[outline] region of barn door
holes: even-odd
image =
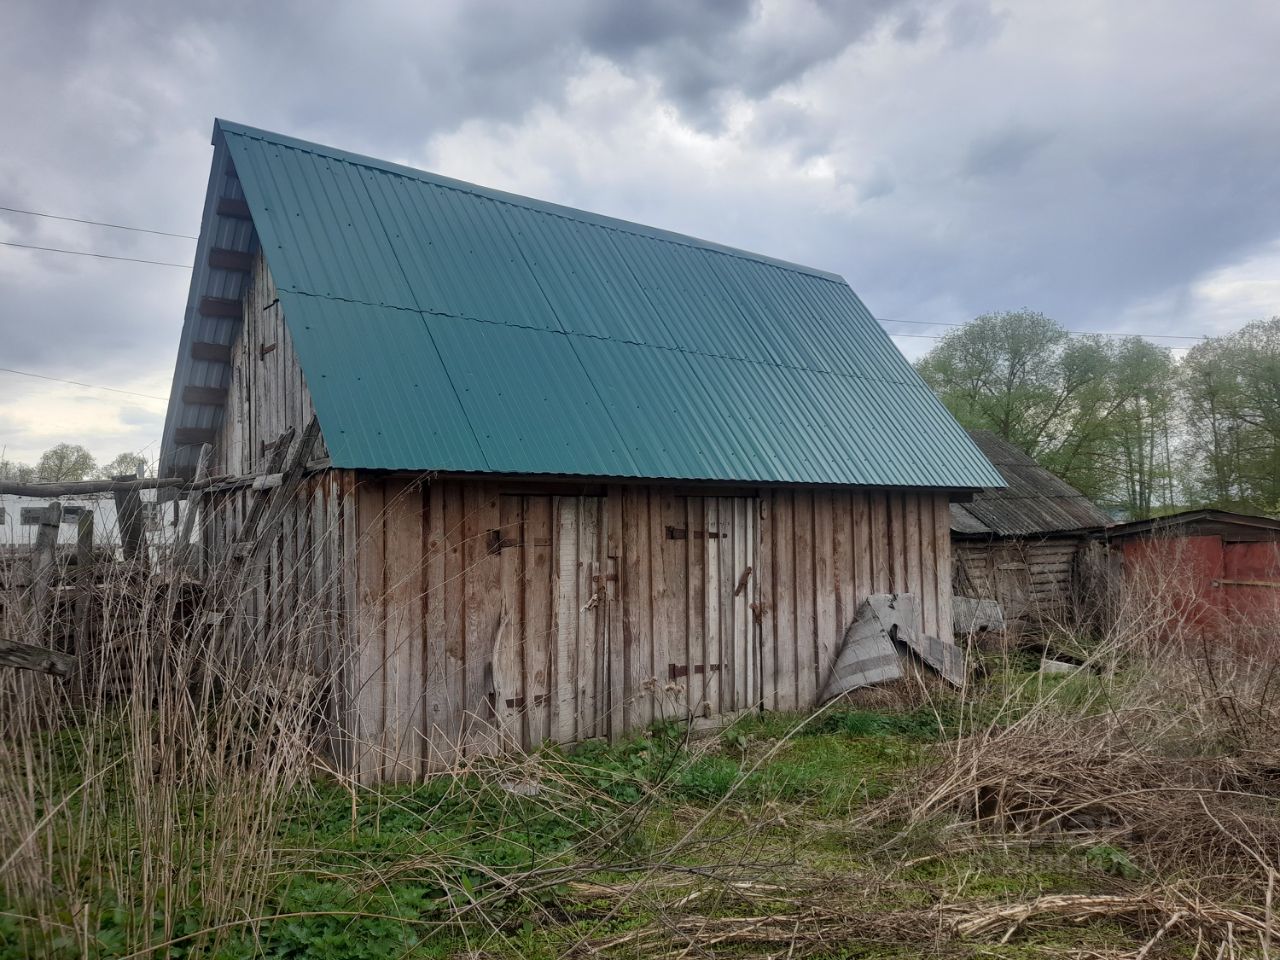
[[[608,734],[609,692],[608,586],[611,571],[605,558],[606,520],[605,500],[601,497],[556,497],[555,504],[556,556],[555,620],[556,629],[553,641],[553,676],[552,735],[558,742],[574,742]]]
[[[491,549],[501,557],[502,624],[492,655],[494,712],[501,736],[531,748],[548,739],[567,743],[624,732],[624,727],[659,719],[685,719],[733,713],[758,706],[761,698],[759,632],[754,616],[759,503],[754,497],[663,497],[649,527],[625,526],[635,543],[613,530],[619,558],[609,556],[610,535],[606,497],[502,496],[501,527],[491,533]],[[653,572],[660,562],[663,574],[624,583],[619,566],[629,558]],[[634,654],[640,672],[627,682],[628,653]],[[626,700],[627,696],[652,698],[646,705]],[[632,625],[629,642],[623,619]]]
[[[500,588],[503,626],[492,650],[494,717],[503,739],[531,749],[546,740],[571,742],[607,734],[608,706],[608,624],[606,596],[607,571],[603,562],[605,512],[602,498],[537,495],[503,495],[500,503],[501,527],[491,533],[490,549],[501,557]]]
[[[667,578],[667,603],[674,605],[673,627],[667,640],[669,663],[666,678],[679,717],[706,717],[732,713],[758,706],[761,695],[758,637],[752,606],[757,600],[756,556],[759,503],[754,497],[688,497],[675,500],[665,528],[664,569],[680,571],[680,576]]]
[[[549,685],[551,673],[550,645],[552,622],[551,594],[553,579],[552,497],[545,496],[504,495],[500,497],[500,528],[490,534],[489,551],[500,556],[501,613],[492,655],[494,713],[501,739],[506,743],[534,747],[548,736]]]

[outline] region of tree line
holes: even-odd
[[[63,482],[98,478],[107,479],[117,476],[135,475],[139,463],[145,463],[145,458],[134,452],[123,452],[105,464],[99,464],[87,448],[78,444],[60,443],[45,451],[35,464],[31,464],[0,458],[0,479],[25,483],[34,482]]]
[[[1280,515],[1280,317],[1251,323],[1235,333],[1205,339],[1181,355],[1138,337],[1072,336],[1056,320],[1027,310],[987,314],[943,337],[916,365],[923,378],[964,426],[989,430],[1011,442],[1099,504],[1134,520],[1197,505]]]

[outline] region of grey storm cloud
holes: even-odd
[[[1280,86],[1272,61],[1280,39],[1280,6],[1260,0],[1212,9],[1193,0],[1011,4],[982,0],[601,0],[318,3],[223,0],[52,3],[13,0],[0,6],[0,129],[0,205],[194,234],[209,168],[211,119],[221,116],[421,166],[451,137],[468,145],[449,173],[468,177],[467,157],[486,162],[493,153],[546,187],[545,198],[695,233],[842,272],[880,316],[955,323],[987,310],[1031,305],[1080,327],[1111,329],[1148,303],[1167,304],[1152,330],[1202,332],[1191,287],[1202,278],[1280,246]],[[189,277],[184,269],[0,249],[0,365],[162,394],[172,365]],[[0,240],[189,264],[193,242],[0,213]],[[162,406],[118,396],[111,412],[118,429],[152,430]],[[13,415],[31,386],[0,374],[0,445],[21,427]],[[645,151],[668,116],[702,152]],[[609,92],[583,106],[583,83]],[[601,80],[601,64],[626,83]]]

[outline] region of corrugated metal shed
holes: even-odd
[[[991,489],[978,492],[970,503],[952,503],[951,530],[956,535],[1014,537],[1105,527],[1110,521],[1109,516],[1077,490],[1040,465],[1023,451],[989,431],[974,430],[968,432],[977,445],[998,470],[1006,485],[1004,489]]]
[[[1000,477],[911,368],[843,279],[830,274],[667,232],[488,189],[219,120],[213,140],[233,166],[275,282],[334,467],[970,489],[1000,484]]]

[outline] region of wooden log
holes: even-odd
[[[193,359],[208,362],[231,363],[232,345],[212,342],[197,341],[192,343],[190,352]]]
[[[188,386],[183,389],[182,399],[185,404],[194,404],[224,406],[227,398],[227,389],[222,387]]]
[[[234,219],[248,220],[252,219],[249,207],[245,200],[224,197],[219,199],[216,210],[217,215]]]
[[[78,643],[85,643],[88,636],[90,603],[93,580],[93,570],[94,512],[86,510],[80,514],[77,524],[75,617],[75,633]],[[77,654],[84,650],[78,649]]]
[[[35,671],[65,678],[71,676],[75,668],[77,658],[43,647],[11,640],[0,640],[0,666],[4,666]]]
[[[48,616],[53,583],[56,573],[56,548],[62,515],[62,504],[55,500],[49,503],[40,522],[29,560],[30,566],[30,595],[33,611],[38,621],[43,624]]]
[[[27,483],[0,481],[0,494],[41,498],[52,498],[99,493],[112,493],[133,490],[167,488],[184,486],[187,482],[179,478],[146,478],[141,480],[131,478],[124,479],[54,482],[49,483],[41,482]]]
[[[197,486],[188,497],[187,508],[175,547],[175,570],[180,571],[190,564],[191,540],[194,529],[195,518],[201,501],[200,492]],[[213,447],[206,443],[201,447],[197,460],[193,487],[207,478],[207,470]]]
[[[204,317],[238,319],[242,316],[242,308],[240,300],[236,299],[205,296],[199,300],[198,312]]]
[[[235,272],[250,273],[253,268],[253,254],[246,252],[223,248],[211,248],[208,255],[208,265],[212,268]]]
[[[273,489],[283,483],[283,473],[237,476],[219,475],[192,480],[174,477],[164,478],[122,479],[80,481],[56,483],[24,483],[0,481],[0,494],[39,498],[73,496],[100,493],[116,493],[154,489],[206,490],[212,493],[222,492],[245,487],[255,490]],[[309,460],[304,467],[309,471],[327,469],[330,463],[324,458]]]
[[[115,491],[113,497],[117,510],[117,522],[125,561],[136,565],[145,572],[149,559],[147,549],[143,508],[138,488]],[[128,481],[127,476],[113,478],[120,481]]]
[[[179,427],[174,430],[173,437],[176,445],[196,445],[210,442],[216,438],[216,430],[210,427]]]

